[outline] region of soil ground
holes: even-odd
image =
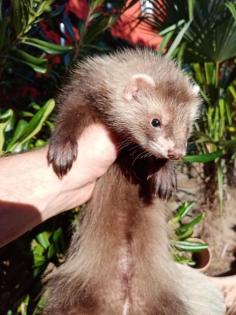
[[[176,209],[178,201],[191,201],[195,202],[194,211],[196,213],[200,211],[205,213],[205,218],[202,224],[198,226],[195,232],[195,236],[199,237],[207,243],[211,252],[211,259],[209,267],[205,272],[208,276],[218,277],[214,279],[224,295],[227,307],[227,315],[236,315],[236,189],[230,188],[225,188],[225,199],[223,212],[220,209],[216,194],[214,204],[207,205],[205,201],[204,192],[205,188],[196,169],[192,168],[191,171],[187,170],[183,170],[183,172],[178,174],[178,189],[175,198],[170,204],[171,209]]]
[[[186,174],[187,172],[180,173],[178,176],[178,188],[175,200],[170,206],[174,208],[177,201],[191,201],[195,202],[194,211],[197,212],[201,211],[205,213],[205,218],[202,224],[197,228],[195,236],[198,236],[208,244],[212,255],[211,263],[206,273],[211,276],[222,275],[220,276],[236,274],[236,189],[228,188],[225,192],[225,202],[223,211],[221,211],[217,200],[217,196],[214,197],[216,201],[214,205],[206,205],[204,195],[204,187],[200,179],[192,169],[191,176]]]

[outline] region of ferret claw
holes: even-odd
[[[167,200],[171,198],[173,191],[175,191],[177,185],[176,180],[176,176],[174,166],[172,161],[167,161],[165,165],[164,164],[156,174],[155,177],[155,193],[160,199]]]
[[[75,160],[77,156],[77,142],[71,138],[67,137],[63,139],[59,139],[55,138],[52,137],[51,141],[49,145],[48,153],[47,155],[48,163],[53,165],[52,166],[54,171],[60,179],[68,173],[72,167],[73,163]]]

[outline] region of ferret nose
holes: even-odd
[[[172,160],[179,160],[182,156],[183,158],[183,153],[181,151],[172,149],[169,149],[168,152],[168,158]]]

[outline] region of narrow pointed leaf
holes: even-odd
[[[7,151],[11,151],[11,149],[13,146],[23,134],[25,130],[26,129],[28,124],[27,121],[23,120],[19,120],[16,126],[16,128],[14,132],[13,136],[10,142],[7,147]]]
[[[49,54],[62,54],[67,52],[71,50],[72,48],[72,46],[63,46],[52,43],[47,42],[39,39],[33,38],[24,38],[23,41],[23,43],[40,49],[44,51]]]
[[[180,241],[173,241],[171,242],[172,246],[173,246],[179,250],[183,251],[198,252],[204,249],[207,249],[208,247],[208,245],[200,242],[181,241]]]
[[[11,152],[17,150],[15,149],[19,147],[19,145],[21,146],[31,139],[41,130],[43,125],[45,121],[52,111],[55,105],[55,104],[54,100],[49,100],[34,116],[30,121],[24,131],[17,143],[13,145],[10,149]]]
[[[188,22],[187,22],[178,34],[174,41],[173,42],[167,53],[167,57],[168,55],[169,57],[175,54],[176,48],[178,47],[182,40],[191,23],[191,21],[190,21]]]
[[[185,162],[196,163],[208,163],[208,162],[216,160],[218,158],[222,157],[224,154],[225,153],[221,150],[206,154],[192,155],[188,155],[183,158],[183,159]]]

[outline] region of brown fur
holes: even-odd
[[[169,145],[172,151],[183,152],[191,127],[192,121],[200,101],[187,77],[182,74],[173,63],[149,51],[129,50],[114,55],[90,59],[79,65],[70,84],[64,89],[58,101],[59,107],[55,130],[50,143],[48,159],[57,174],[61,177],[69,171],[77,153],[77,140],[86,126],[96,121],[101,121],[116,135],[123,146],[114,165],[98,180],[92,197],[88,204],[79,230],[74,236],[66,263],[61,266],[51,281],[48,296],[48,300],[44,314],[83,315],[174,315],[186,315],[190,313],[178,293],[177,284],[174,279],[175,267],[169,256],[166,218],[165,210],[159,197],[165,199],[169,198],[176,184],[173,163],[168,159]],[[152,127],[149,121],[156,117],[161,120],[163,126],[160,130]]]

